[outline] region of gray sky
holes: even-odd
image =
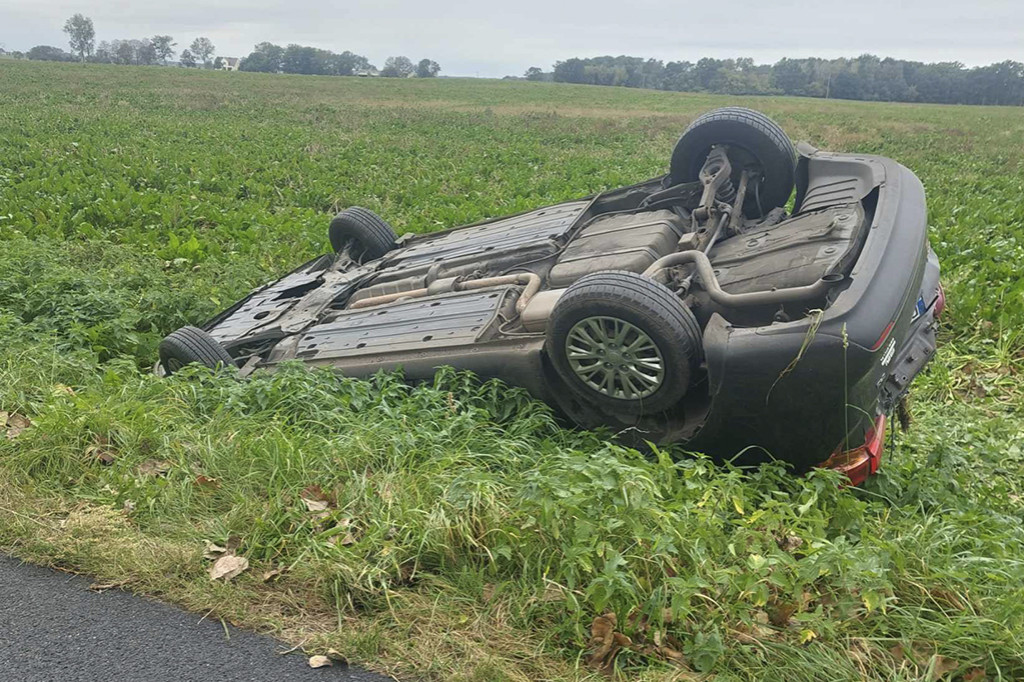
[[[510,0],[501,4],[461,0],[410,1],[406,0],[175,0],[156,2],[117,0],[0,0],[0,45],[12,51],[43,43],[68,48],[61,26],[67,17],[79,11],[94,19],[98,41],[166,34],[174,36],[180,50],[200,34],[212,39],[220,56],[244,56],[260,41],[311,45],[339,52],[348,49],[381,66],[388,55],[404,54],[415,61],[426,56],[440,63],[445,75],[488,76],[519,75],[532,64],[548,70],[554,61],[570,57],[616,54],[694,61],[701,57],[753,57],[758,63],[773,62],[784,56],[855,56],[864,52],[923,61],[960,61],[973,66],[1009,59],[1024,61],[1024,0],[743,0],[700,2],[691,0]]]

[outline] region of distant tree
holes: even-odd
[[[177,44],[170,35],[154,35],[151,40],[153,46],[158,60],[165,63],[174,56],[175,50],[173,49]]]
[[[538,81],[543,80],[543,70],[538,67],[534,66],[527,69],[524,76],[527,80],[534,81]]]
[[[334,56],[334,68],[331,72],[341,76],[350,76],[359,71],[366,71],[374,68],[367,58],[349,51],[346,51],[340,54]]]
[[[416,76],[420,78],[429,78],[436,77],[441,69],[437,62],[424,58],[418,63],[416,69]]]
[[[213,69],[218,70],[222,70],[224,62],[221,56],[217,56],[213,63]]]
[[[388,77],[407,77],[414,72],[415,68],[411,61],[406,56],[399,56],[395,57],[388,57],[381,72],[381,76]]]
[[[253,51],[240,62],[239,70],[244,71],[274,73],[281,71],[285,48],[268,42],[261,42],[255,46]]]
[[[215,53],[215,46],[209,38],[203,37],[198,37],[190,44],[190,50],[197,60],[202,61],[204,65],[209,65],[211,56]]]
[[[100,41],[96,48],[91,61],[98,63],[114,63],[114,56],[111,44],[107,41]]]
[[[139,40],[132,40],[131,43],[134,53],[134,63],[137,65],[153,65],[157,63],[157,53],[153,43],[147,38]]]
[[[195,57],[190,50],[186,47],[181,53],[179,61],[181,65],[187,68],[194,68],[197,64]]]
[[[585,82],[586,74],[586,67],[582,59],[572,58],[564,61],[556,62],[554,69],[554,80],[560,82],[581,83]]]
[[[325,75],[331,73],[333,53],[317,48],[293,44],[289,44],[285,50],[282,60],[282,70],[286,73],[312,75]]]
[[[135,63],[135,49],[130,40],[114,40],[112,44],[115,56],[115,63],[126,65]]]
[[[57,47],[42,45],[31,48],[26,55],[29,60],[55,61],[74,61],[75,56]]]
[[[73,52],[79,54],[79,60],[84,62],[87,56],[92,54],[94,46],[95,30],[91,19],[77,12],[64,23],[63,31],[68,34],[70,46]]]

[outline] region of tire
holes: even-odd
[[[613,413],[657,413],[669,409],[685,395],[702,354],[700,327],[692,312],[666,286],[635,273],[624,271],[606,271],[587,275],[571,285],[555,305],[549,323],[545,349],[558,375],[581,400]],[[601,343],[599,338],[603,333],[606,339],[625,332],[619,344]],[[631,371],[615,372],[615,362],[620,369],[640,367],[647,379],[638,379],[639,374]],[[638,345],[637,352],[630,354],[623,353],[623,345]],[[650,378],[658,372],[649,368],[653,363],[661,366],[660,378],[656,381]],[[634,389],[632,394],[621,378],[627,373]],[[653,344],[654,352],[641,341],[640,332]],[[600,342],[591,345],[587,338]],[[606,363],[601,361],[596,354],[606,358]],[[614,375],[607,384],[609,373]]]
[[[763,178],[759,187],[749,187],[744,204],[744,214],[748,217],[759,217],[772,209],[786,204],[794,188],[796,164],[796,153],[792,143],[778,124],[760,112],[740,107],[727,107],[713,110],[702,115],[692,122],[675,145],[670,162],[670,178],[673,184],[697,181],[706,158],[713,145],[728,145],[730,149],[729,157],[733,167],[732,179],[737,186],[744,162],[756,162],[762,170]]]
[[[220,366],[234,366],[234,361],[223,345],[203,330],[190,326],[186,326],[173,332],[161,341],[158,352],[161,365],[167,374],[172,374],[188,364],[196,363],[214,369]]]
[[[350,207],[339,213],[331,222],[329,228],[329,238],[334,252],[340,252],[354,243],[356,247],[353,258],[359,262],[364,263],[380,258],[395,248],[397,236],[390,225],[374,213],[361,207]]]

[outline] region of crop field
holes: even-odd
[[[528,82],[326,78],[5,61],[0,68],[0,432],[0,549],[276,635],[312,655],[334,649],[352,661],[408,680],[519,681],[602,679],[658,680],[1024,680],[1024,109],[709,96]],[[665,173],[672,144],[690,120],[707,109],[732,103],[764,110],[794,137],[826,149],[885,154],[915,170],[928,190],[932,244],[940,256],[948,299],[937,359],[913,387],[913,428],[892,436],[881,473],[861,489],[841,488],[833,471],[795,477],[779,464],[744,471],[671,449],[642,456],[605,434],[568,430],[521,391],[443,370],[432,385],[408,389],[393,375],[362,382],[297,367],[245,381],[194,369],[164,380],[149,374],[160,338],[180,325],[201,323],[257,286],[328,249],[327,224],[337,208],[361,204],[406,232],[426,232],[573,198]],[[211,543],[248,560],[248,568],[230,580],[210,580]]]

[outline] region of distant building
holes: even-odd
[[[221,60],[222,64],[220,69],[227,71],[237,71],[239,67],[240,62],[240,58],[230,57],[222,57]]]
[[[353,71],[353,75],[359,77],[375,77],[379,76],[379,72],[375,67],[370,67],[365,69],[356,69]]]

